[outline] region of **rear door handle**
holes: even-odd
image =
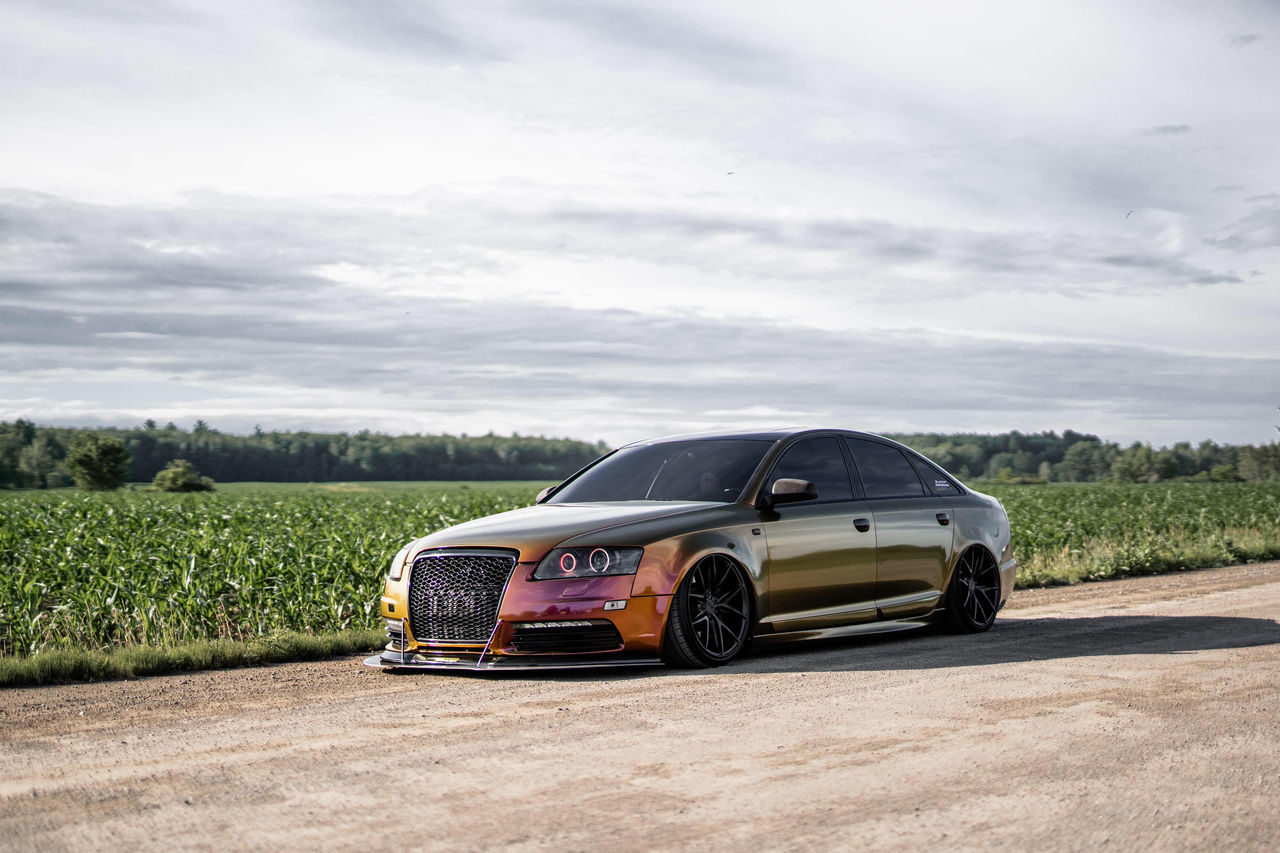
[[[937,513],[936,516],[937,521],[940,525],[945,526],[949,525],[950,521],[949,516],[945,513]]]
[[[856,529],[861,532],[867,532],[870,528],[870,523],[869,519],[860,517],[853,520],[853,523]]]

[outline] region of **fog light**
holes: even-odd
[[[625,609],[628,601],[624,599],[622,600],[612,600],[604,602],[603,609],[605,611],[615,611]]]

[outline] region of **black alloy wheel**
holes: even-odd
[[[705,557],[691,569],[673,597],[663,649],[663,658],[669,665],[692,668],[718,666],[729,662],[741,652],[749,639],[751,624],[751,600],[744,574],[730,558],[718,554]]]
[[[949,625],[961,632],[972,633],[986,631],[993,623],[999,608],[1001,581],[996,561],[984,547],[973,547],[963,553],[954,571],[948,589],[946,607]]]

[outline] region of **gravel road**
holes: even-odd
[[[573,850],[874,848],[1129,849],[1277,849],[1280,831],[1280,562],[1016,594],[991,632],[973,637],[920,633],[758,651],[727,669],[690,673],[656,669],[618,674],[391,675],[366,669],[355,659],[71,686],[0,690],[0,848],[50,851],[68,849],[377,848]]]

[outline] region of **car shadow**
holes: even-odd
[[[685,670],[659,666],[631,669],[607,669],[488,672],[448,671],[449,675],[489,678],[598,682],[640,678],[719,675],[728,676],[757,673],[920,670],[1104,656],[1185,654],[1222,649],[1280,645],[1280,624],[1273,620],[1247,617],[1118,615],[1114,616],[1020,618],[999,619],[990,631],[979,634],[955,634],[934,628],[774,645],[757,644],[729,666],[704,670]]]
[[[1246,617],[1118,615],[1114,616],[1020,618],[1000,619],[988,633],[966,635],[931,629],[834,640],[818,640],[803,644],[766,646],[748,652],[732,668],[738,672],[838,671],[915,670],[1055,660],[1099,656],[1184,654],[1221,649],[1280,645],[1280,624],[1271,619]]]

